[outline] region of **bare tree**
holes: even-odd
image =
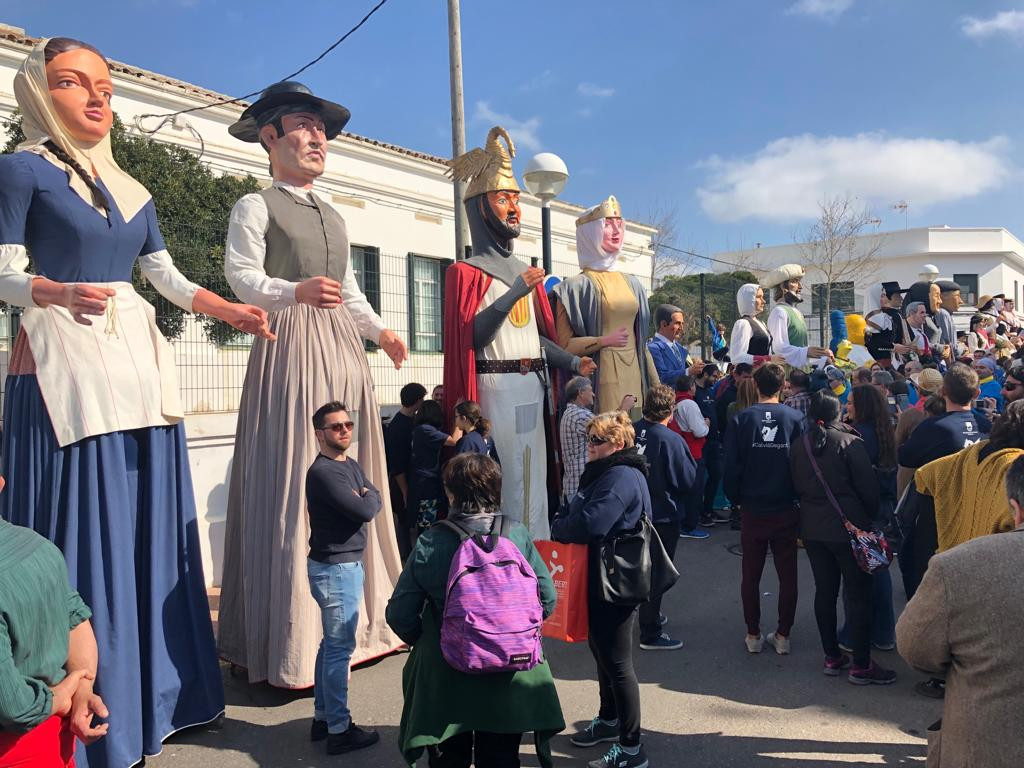
[[[647,221],[658,231],[651,239],[652,256],[651,269],[651,282],[652,290],[657,288],[667,277],[682,273],[692,262],[692,256],[677,247],[677,242],[679,231],[677,206],[657,202],[648,212]]]
[[[868,229],[878,222],[869,210],[848,194],[823,200],[819,205],[819,218],[797,239],[806,271],[818,273],[824,281],[822,298],[826,317],[831,310],[833,288],[840,283],[864,284],[877,278],[880,268],[878,256],[884,241],[884,235],[869,233]]]

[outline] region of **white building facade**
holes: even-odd
[[[876,266],[873,276],[854,285],[848,281],[833,283],[831,308],[864,313],[867,290],[872,282],[895,281],[905,288],[920,279],[950,279],[960,284],[965,305],[957,323],[966,327],[966,317],[980,296],[1004,293],[1019,309],[1024,287],[1024,243],[1006,229],[997,227],[952,227],[945,226],[908,229],[864,235],[858,238],[853,252],[862,253],[874,249]],[[806,245],[792,244],[715,254],[715,258],[725,262],[744,264],[756,274],[762,275],[785,263],[802,263]],[[818,303],[826,277],[820,272],[809,268],[804,283],[804,300],[799,308],[808,318],[808,329],[816,340]],[[726,270],[730,269],[719,264],[715,269]]]
[[[325,172],[315,187],[346,220],[358,280],[387,325],[407,341],[411,359],[397,372],[381,350],[367,349],[378,400],[384,412],[394,411],[402,385],[416,380],[429,388],[442,381],[443,272],[455,257],[453,190],[444,159],[347,133],[330,142]],[[198,323],[192,323],[174,344],[187,415],[186,422],[208,582],[219,583],[227,481],[236,423],[236,413],[248,351],[245,343],[221,348],[206,342]],[[155,140],[189,149],[218,174],[251,175],[269,185],[267,155],[258,144],[241,143],[226,132],[245,104],[215,106],[168,122],[152,135]],[[131,132],[156,129],[162,119],[150,117],[222,101],[225,97],[190,84],[111,61],[115,90],[114,109]],[[35,40],[20,29],[0,24],[0,129],[6,126],[16,108],[12,79]],[[551,205],[553,273],[562,278],[579,273],[575,244],[575,220],[586,207],[555,200]],[[651,240],[657,230],[637,222],[627,220],[620,270],[637,275],[649,288],[652,264]],[[541,261],[541,202],[524,191],[522,198],[522,233],[515,246],[521,259]],[[479,125],[467,137],[468,146],[481,145],[490,125]],[[6,374],[7,340],[0,352],[0,373]],[[518,170],[525,168],[526,157],[513,161]]]

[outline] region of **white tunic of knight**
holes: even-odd
[[[514,519],[522,521],[535,539],[548,539],[550,534],[547,505],[547,461],[543,411],[545,400],[544,386],[538,374],[530,372],[525,375],[517,373],[477,374],[478,398],[482,413],[493,424],[491,432],[502,467],[502,509]],[[531,293],[519,299],[491,342],[476,353],[478,359],[491,361],[541,358],[541,346]],[[510,288],[500,280],[494,277],[477,311],[490,306]]]

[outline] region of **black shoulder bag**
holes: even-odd
[[[642,512],[640,521],[634,529],[602,542],[598,547],[598,577],[601,600],[620,605],[638,605],[648,601],[652,595],[664,593],[675,583],[679,575],[660,538],[646,514]]]

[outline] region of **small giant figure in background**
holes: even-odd
[[[785,264],[768,274],[763,283],[765,287],[773,289],[775,304],[768,318],[767,327],[772,338],[773,352],[784,358],[789,365],[801,368],[823,357],[833,360],[833,353],[826,347],[808,345],[808,336],[805,318],[796,305],[802,302],[802,280],[805,274],[804,268],[797,264]]]

